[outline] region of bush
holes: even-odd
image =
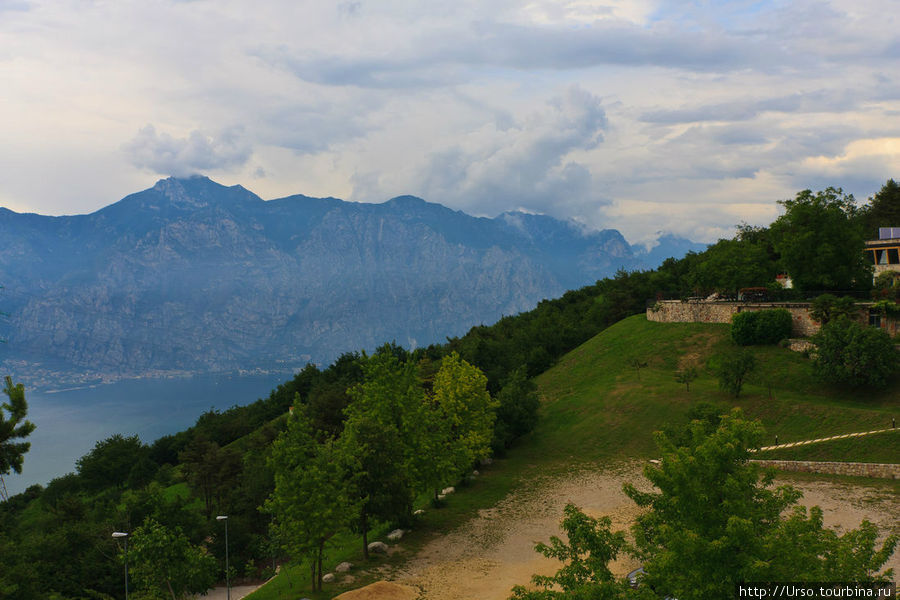
[[[790,336],[792,328],[792,318],[790,312],[785,309],[772,309],[768,310],[741,312],[734,315],[732,319],[731,331],[732,339],[736,344],[744,346],[748,345],[775,344]]]
[[[890,337],[883,331],[842,318],[827,323],[811,340],[817,345],[817,354],[814,364],[817,374],[827,381],[854,386],[884,387],[895,372],[898,358],[897,351]]]

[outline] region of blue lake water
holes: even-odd
[[[9,495],[13,495],[36,483],[44,485],[53,478],[75,470],[76,460],[91,450],[97,442],[117,433],[128,436],[137,434],[146,444],[164,435],[182,430],[192,425],[201,414],[211,408],[222,410],[235,405],[244,405],[266,396],[277,385],[291,378],[287,375],[261,375],[245,376],[206,375],[183,379],[140,379],[53,392],[26,390],[29,420],[37,426],[27,440],[31,442],[31,449],[25,456],[22,475],[11,474],[4,477]]]

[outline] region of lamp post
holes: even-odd
[[[226,566],[226,586],[227,600],[230,600],[230,588],[229,567],[228,544],[228,515],[220,515],[216,517],[217,521],[225,521],[225,542],[226,546],[225,550]]]
[[[124,538],[125,556],[125,600],[129,599],[128,598],[128,568],[127,555],[128,547],[127,540],[129,534],[124,532],[119,532],[117,531],[112,533],[112,538]]]

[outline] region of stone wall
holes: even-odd
[[[809,316],[810,303],[753,303],[697,300],[684,301],[676,300],[667,300],[658,302],[648,307],[646,314],[648,320],[659,322],[678,322],[731,323],[732,316],[740,312],[780,308],[788,310],[791,314],[793,322],[792,335],[798,337],[807,337],[816,333],[821,325]]]
[[[900,479],[900,464],[867,463],[849,462],[825,462],[803,461],[771,460],[750,460],[764,467],[773,467],[780,470],[787,471],[830,474],[891,479]]]

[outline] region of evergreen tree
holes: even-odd
[[[7,376],[4,391],[9,401],[0,405],[0,476],[9,474],[10,472],[21,473],[25,453],[30,449],[30,442],[18,442],[15,440],[25,438],[34,431],[35,425],[25,419],[27,412],[27,406],[24,387],[21,383],[14,385],[11,377]]]

